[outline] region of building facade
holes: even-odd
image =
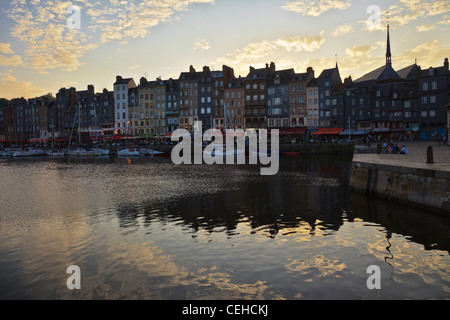
[[[319,126],[319,89],[317,79],[313,78],[306,86],[307,108],[307,129],[308,133],[312,133],[317,131]]]
[[[263,129],[267,128],[267,117],[268,113],[267,107],[268,85],[268,81],[273,77],[276,70],[276,65],[272,62],[270,66],[266,63],[266,67],[257,69],[250,67],[250,72],[244,79],[246,100],[245,101],[245,127],[248,129]]]
[[[295,73],[293,69],[275,71],[273,77],[268,79],[267,102],[267,128],[272,129],[286,129],[290,127],[290,81]]]
[[[226,117],[225,118],[225,125],[226,129],[245,130],[245,116],[244,118],[245,110],[245,86],[244,82],[242,78],[238,78],[231,81],[224,90],[224,104]]]
[[[293,75],[289,83],[290,91],[290,128],[302,127],[306,127],[308,123],[307,122],[308,109],[307,108],[307,92],[306,88],[310,80],[314,78],[314,72],[313,68],[309,67],[306,73],[297,73]]]
[[[198,80],[197,73],[194,67],[190,65],[189,72],[184,72],[180,74],[179,81],[179,122],[178,124],[180,129],[184,129],[193,132],[194,122],[198,121],[198,117],[199,105]]]
[[[135,81],[131,78],[122,78],[121,76],[117,76],[114,85],[115,111],[115,134],[126,134],[129,129],[129,124],[130,120],[129,113],[130,104],[129,97],[129,90],[136,87]]]

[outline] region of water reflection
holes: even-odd
[[[257,166],[174,166],[168,159],[77,159],[0,161],[0,202],[2,206],[0,217],[0,270],[0,298],[63,299],[235,299],[448,298],[450,290],[449,271],[449,218],[355,194],[349,193],[349,159],[345,157],[304,157],[281,159],[279,175],[272,177],[262,177]],[[368,292],[365,287],[367,266],[379,264],[388,283],[383,282],[383,292]],[[83,272],[82,291],[70,292],[65,286],[67,265],[78,264]]]

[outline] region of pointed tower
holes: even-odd
[[[390,39],[390,35],[389,28],[390,30],[389,19],[389,14],[388,12],[388,16],[387,33],[387,44],[386,61],[386,66],[392,66],[392,57],[391,52]]]

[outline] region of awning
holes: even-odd
[[[341,134],[344,130],[344,128],[319,128],[317,132],[312,133],[312,135],[337,135]]]
[[[384,132],[388,132],[391,130],[388,128],[377,128],[373,129],[373,132],[376,133]]]
[[[359,130],[355,132],[354,131],[354,135],[365,135],[369,134],[371,130]]]
[[[303,127],[299,128],[295,128],[285,129],[281,129],[279,130],[279,134],[280,136],[289,135],[297,135],[306,134],[307,130],[307,128]]]
[[[350,130],[345,130],[345,131],[339,134],[339,135],[343,136],[354,135],[355,131],[353,128],[352,130],[348,131]]]

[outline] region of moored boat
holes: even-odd
[[[78,149],[70,150],[69,150],[67,154],[70,156],[99,156],[101,155],[100,152],[94,150],[90,150],[79,148]]]
[[[60,152],[53,150],[49,150],[47,153],[48,156],[53,157],[63,157],[65,156],[64,152]]]
[[[133,148],[129,148],[121,150],[118,152],[118,156],[135,157],[139,157],[144,156],[140,151],[139,149]]]

